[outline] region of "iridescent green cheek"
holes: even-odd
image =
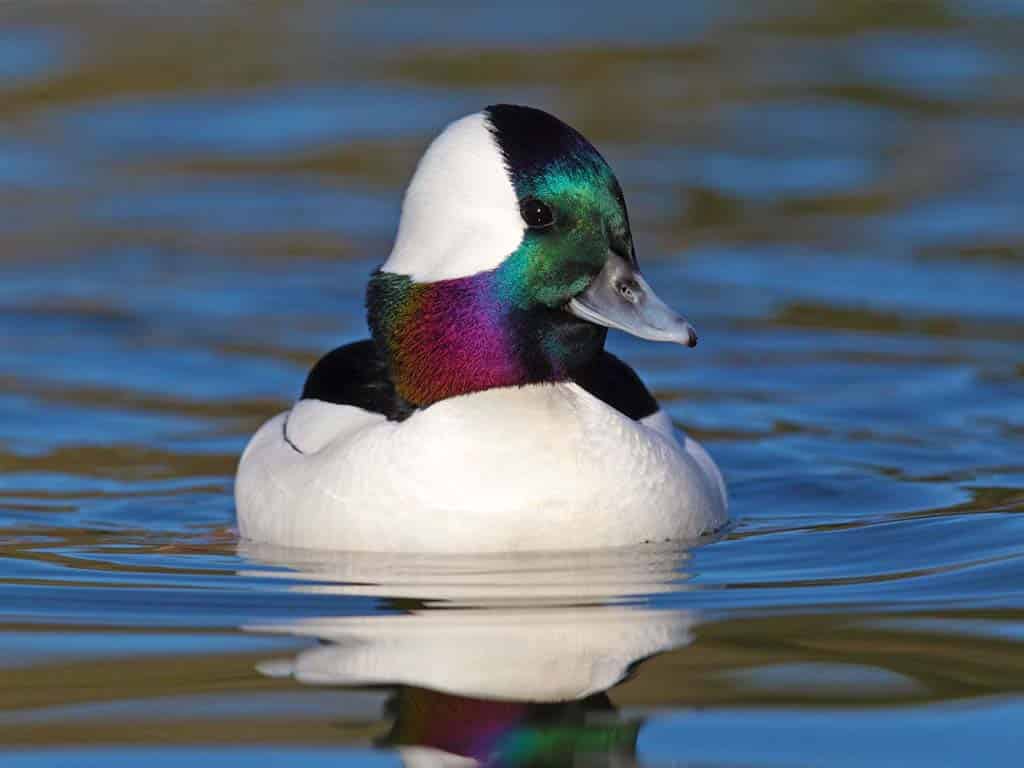
[[[521,245],[500,269],[500,299],[523,309],[533,306],[560,307],[586,289],[605,264],[612,234],[628,230],[625,213],[615,192],[617,187],[609,169],[599,158],[578,157],[551,165],[545,173],[522,180],[516,189],[521,198],[536,198],[556,212],[553,226],[526,230]]]
[[[539,305],[554,307],[564,304],[573,296],[584,290],[601,268],[604,258],[593,258],[590,253],[595,248],[578,245],[575,238],[560,238],[556,239],[526,240],[520,250],[505,264],[503,282],[515,284],[508,292],[515,295],[515,304],[523,308]]]

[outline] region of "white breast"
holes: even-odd
[[[241,535],[279,545],[353,550],[470,552],[591,548],[693,538],[721,526],[726,520],[726,501],[720,475],[702,447],[687,438],[677,440],[666,417],[653,417],[643,424],[629,419],[572,383],[491,390],[442,401],[397,424],[353,407],[306,400],[270,421],[254,436],[242,457],[235,488]]]

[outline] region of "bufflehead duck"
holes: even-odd
[[[406,191],[397,238],[390,256],[368,281],[367,310],[371,338],[340,347],[316,362],[293,409],[272,418],[253,436],[240,459],[235,490],[240,535],[256,541],[307,548],[404,552],[482,552],[596,548],[692,539],[721,527],[727,520],[727,496],[721,474],[702,446],[678,431],[631,367],[603,349],[609,327],[648,339],[696,345],[694,328],[659,299],[639,272],[622,191],[608,163],[580,133],[544,111],[522,106],[496,105],[451,123],[426,150]]]

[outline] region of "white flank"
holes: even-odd
[[[256,433],[243,455],[236,480],[236,503],[241,534],[252,540],[286,546],[390,552],[486,552],[592,548],[693,539],[726,523],[726,503],[717,469],[700,446],[684,436],[682,443],[663,423],[651,426],[631,420],[572,383],[490,390],[443,400],[397,424],[353,407],[305,400],[290,414],[279,414]]]

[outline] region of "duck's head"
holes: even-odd
[[[423,406],[451,396],[497,387],[566,379],[601,353],[607,328],[617,328],[643,338],[696,345],[694,329],[658,298],[639,272],[624,198],[617,179],[599,152],[576,130],[541,110],[520,106],[496,105],[452,123],[432,143],[420,161],[404,199],[398,235],[391,255],[371,279],[367,299],[370,328],[389,365],[398,393],[413,406]]]

